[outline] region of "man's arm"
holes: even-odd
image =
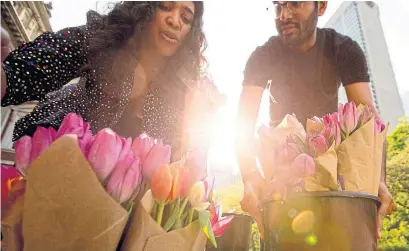
[[[381,205],[378,211],[377,220],[377,237],[381,238],[382,222],[384,216],[389,214],[393,211],[395,211],[397,206],[392,197],[386,185],[386,153],[387,141],[385,140],[383,152],[383,157],[381,173],[381,180],[380,185],[378,191],[378,196],[381,201]],[[345,86],[347,96],[349,101],[354,101],[357,105],[361,103],[372,107],[376,118],[380,119],[380,116],[374,105],[371,93],[368,82],[359,82],[357,83],[353,83]]]
[[[236,142],[235,144],[238,161],[244,184],[255,178],[258,179],[260,175],[259,174],[256,163],[255,142],[254,133],[258,114],[264,89],[262,87],[253,85],[245,85],[242,90],[239,103],[239,108],[237,120],[237,127]]]

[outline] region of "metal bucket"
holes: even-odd
[[[363,193],[342,191],[332,191],[330,192],[310,192],[298,193],[291,195],[284,201],[271,201],[265,204],[263,210],[263,217],[265,232],[264,251],[270,251],[377,251],[376,229],[377,209],[380,204],[379,199],[375,196]]]
[[[230,225],[226,230],[222,236],[216,239],[217,245],[219,247],[215,248],[208,240],[206,247],[206,251],[248,251],[250,247],[251,237],[252,223],[253,221],[251,216],[240,214],[236,214],[224,213],[223,216],[234,215],[234,217]]]

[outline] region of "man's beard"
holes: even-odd
[[[299,46],[309,41],[314,35],[315,30],[317,26],[318,20],[318,13],[319,12],[315,11],[303,22],[298,24],[299,33],[297,38],[292,39],[290,40],[286,40],[280,35],[284,44],[285,44],[291,47],[295,46]]]

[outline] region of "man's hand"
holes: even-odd
[[[243,199],[241,203],[242,210],[249,213],[253,218],[256,222],[258,226],[260,232],[261,238],[264,238],[264,229],[263,220],[260,201],[261,201],[262,195],[265,190],[266,185],[264,180],[260,175],[260,178],[247,179],[244,183],[244,194]]]
[[[383,219],[385,216],[390,214],[397,209],[397,205],[394,201],[385,183],[381,181],[378,192],[378,196],[381,202],[381,205],[378,211],[377,220],[377,238],[380,239],[381,237],[382,227],[382,223]]]

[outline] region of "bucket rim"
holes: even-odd
[[[288,195],[286,200],[284,200],[284,202],[287,200],[292,199],[299,197],[339,197],[356,198],[360,198],[372,200],[376,201],[376,202],[378,206],[379,207],[381,203],[380,199],[376,196],[374,195],[362,192],[344,191],[313,191],[309,192],[301,192],[295,193]],[[272,200],[268,200],[263,203],[263,207],[264,207],[271,203],[278,202],[282,202],[278,200],[270,199]]]

